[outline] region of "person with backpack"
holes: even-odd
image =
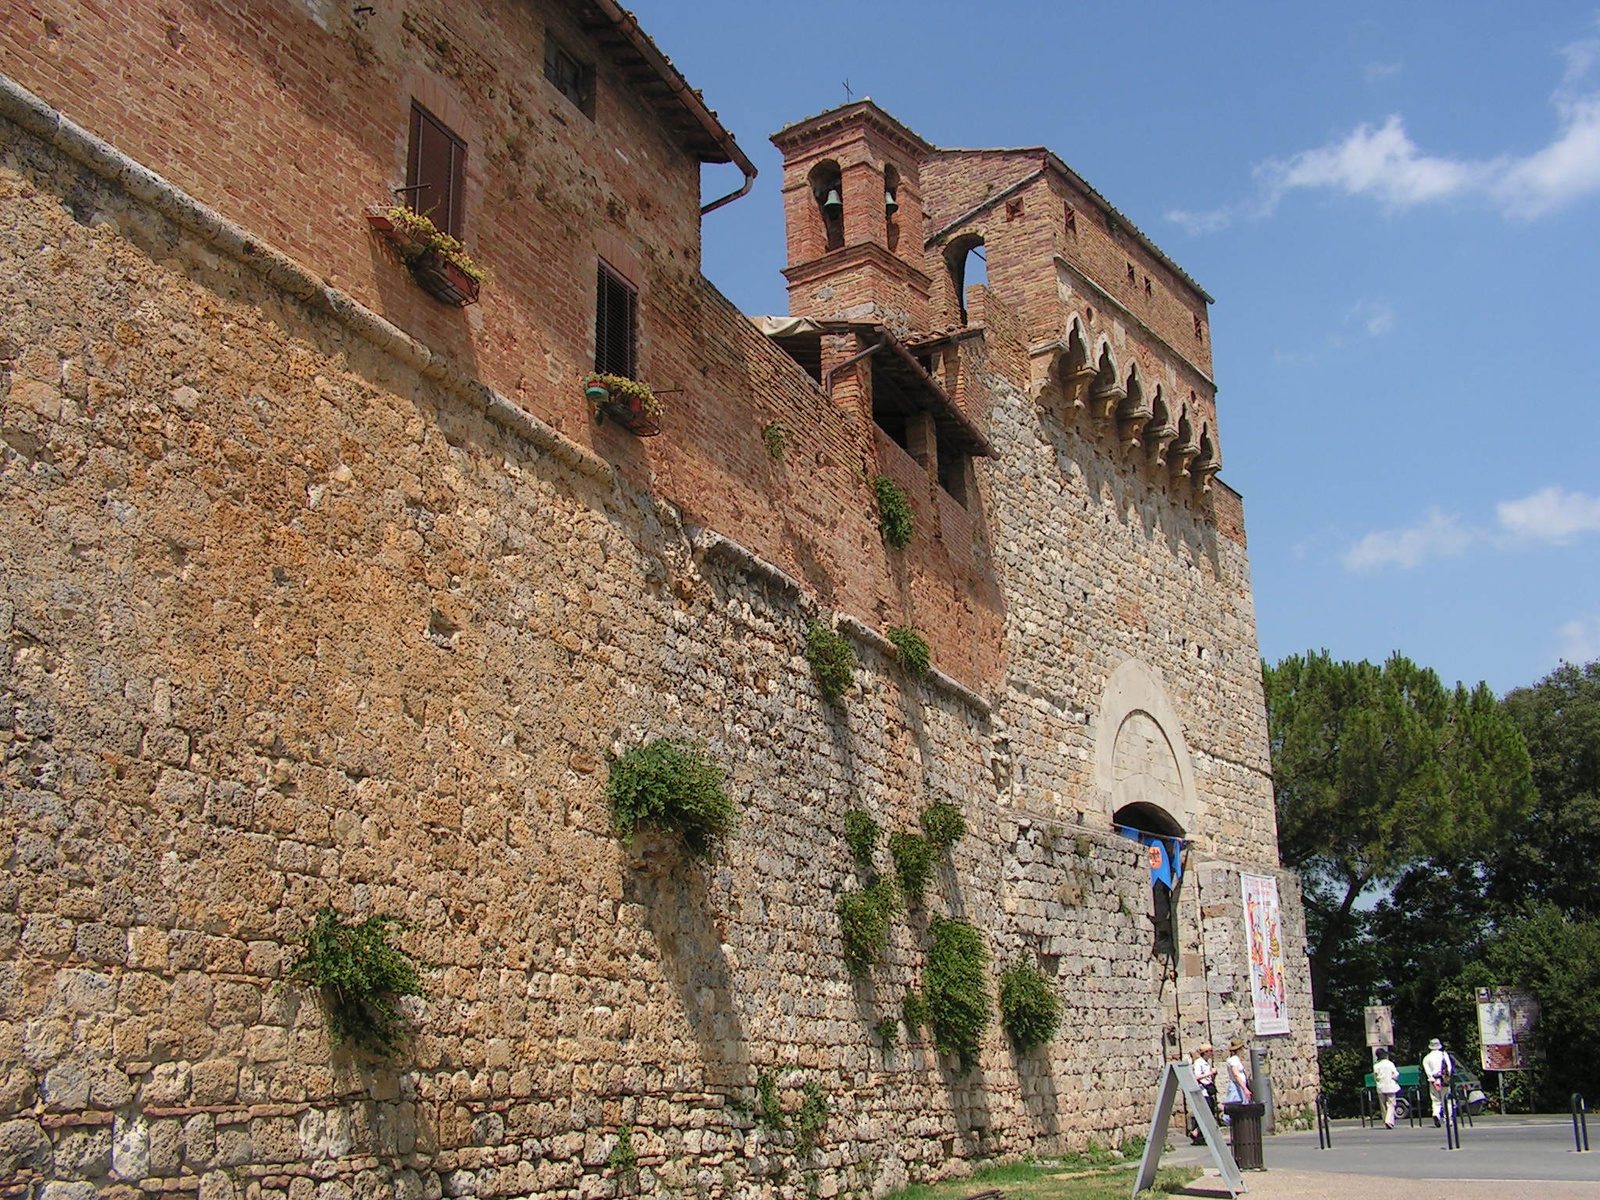
[[[1429,1053],[1422,1059],[1421,1072],[1429,1083],[1432,1115],[1435,1128],[1440,1126],[1454,1071],[1453,1060],[1437,1037],[1429,1041]]]

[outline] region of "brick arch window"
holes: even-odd
[[[945,259],[954,294],[955,306],[959,321],[963,325],[967,324],[968,316],[965,294],[967,287],[976,284],[988,284],[987,265],[984,240],[981,235],[969,234],[952,241],[945,252]]]
[[[823,247],[826,252],[842,248],[844,244],[844,215],[842,195],[842,174],[838,164],[830,160],[819,164],[811,171],[809,179],[811,190],[817,209],[821,226]]]
[[[409,205],[414,211],[428,216],[437,228],[453,237],[461,237],[464,213],[464,184],[467,146],[463,139],[419,103],[413,101],[411,108],[405,196]]]

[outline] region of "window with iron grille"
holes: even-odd
[[[406,201],[414,211],[428,216],[439,230],[454,237],[460,237],[463,217],[464,166],[467,146],[457,135],[420,105],[412,102],[407,165]]]
[[[598,265],[595,354],[595,368],[596,372],[634,378],[636,369],[637,311],[637,291],[602,262]]]
[[[593,118],[593,68],[578,59],[553,38],[546,35],[544,73],[547,80],[587,116]]]

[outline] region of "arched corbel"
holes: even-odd
[[[1180,413],[1177,428],[1177,434],[1167,456],[1167,463],[1170,475],[1174,483],[1190,478],[1190,464],[1200,452],[1200,446],[1186,407]]]
[[[1202,426],[1199,442],[1198,452],[1189,470],[1197,489],[1203,494],[1210,491],[1212,478],[1221,470],[1221,458],[1208,427]]]
[[[1108,344],[1103,343],[1094,380],[1089,392],[1089,401],[1092,414],[1099,419],[1110,419],[1127,395],[1126,388],[1118,381],[1116,367]]]
[[[1097,369],[1089,360],[1086,336],[1080,323],[1075,317],[1068,335],[1066,352],[1059,361],[1057,371],[1066,404],[1073,408],[1081,409],[1085,407],[1090,387],[1097,374]]]
[[[1144,444],[1155,465],[1159,467],[1166,465],[1168,446],[1177,435],[1178,429],[1172,420],[1162,387],[1158,385],[1152,400],[1152,415],[1143,432]]]
[[[1154,413],[1139,378],[1138,365],[1134,363],[1130,368],[1125,387],[1126,395],[1119,404],[1116,411],[1119,435],[1129,450],[1141,447],[1143,430]]]

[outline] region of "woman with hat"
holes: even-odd
[[[1236,1037],[1229,1045],[1229,1055],[1225,1065],[1226,1089],[1225,1104],[1248,1103],[1252,1100],[1249,1081],[1241,1056],[1245,1048],[1244,1042]]]

